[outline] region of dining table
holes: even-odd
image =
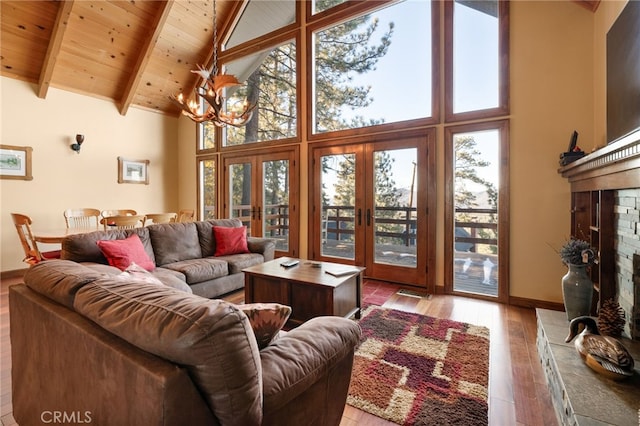
[[[85,227],[71,228],[61,227],[59,228],[50,228],[44,229],[33,228],[32,230],[33,236],[36,242],[51,244],[61,243],[67,236],[99,231],[100,229],[96,227]]]

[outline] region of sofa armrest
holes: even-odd
[[[275,255],[275,241],[271,239],[266,238],[252,237],[247,238],[248,249],[253,253],[259,253],[263,255],[265,263],[267,261],[273,260]]]
[[[316,317],[280,337],[260,352],[263,376],[264,415],[268,417],[270,413],[276,412],[324,379],[331,377],[329,386],[313,387],[329,394],[318,400],[325,401],[335,398],[337,402],[330,404],[344,405],[349,384],[354,350],[359,341],[361,333],[360,327],[354,321],[339,317]],[[331,372],[345,361],[349,371],[336,375]],[[325,407],[316,407],[320,412]]]

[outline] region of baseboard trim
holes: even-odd
[[[564,311],[564,305],[561,303],[552,302],[534,299],[524,298],[519,297],[509,296],[508,300],[508,304],[515,306],[534,309],[539,308],[557,311]],[[444,286],[435,286],[435,295],[444,295],[446,294]],[[478,299],[485,300],[492,300],[491,298],[482,297],[478,297]],[[473,296],[461,296],[466,297],[474,298]],[[501,303],[496,300],[494,300],[497,303]]]
[[[528,308],[538,308],[551,310],[558,311],[564,311],[564,304],[555,302],[544,301],[533,299],[524,298],[509,296],[509,303],[510,305]]]
[[[4,271],[0,272],[0,280],[7,279],[19,278],[23,277],[27,269],[20,269],[18,270],[14,270]]]

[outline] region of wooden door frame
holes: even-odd
[[[436,128],[423,128],[387,134],[378,134],[341,139],[340,141],[325,141],[321,143],[315,143],[309,147],[309,196],[311,223],[309,227],[309,258],[316,260],[323,259],[319,252],[321,233],[321,228],[316,213],[318,208],[316,196],[320,191],[320,181],[316,171],[316,160],[319,150],[331,152],[328,148],[334,148],[333,152],[340,152],[337,147],[344,146],[360,146],[364,147],[368,144],[374,145],[380,143],[419,138],[425,138],[426,150],[426,158],[423,162],[425,167],[418,167],[417,174],[417,179],[423,183],[423,196],[426,197],[425,203],[424,220],[425,232],[416,243],[425,246],[425,258],[424,283],[420,285],[430,293],[434,293],[436,285],[436,193],[437,189],[436,156]],[[364,257],[361,261],[358,265],[364,265]],[[370,272],[365,271],[365,275],[370,277]],[[334,261],[334,258],[327,258],[328,261]],[[408,284],[418,286],[417,282]]]
[[[445,192],[444,196],[445,202],[444,227],[445,281],[444,290],[445,294],[459,295],[504,303],[508,303],[509,297],[509,222],[509,205],[510,201],[509,192],[509,119],[497,120],[470,124],[449,126],[445,127]],[[498,199],[498,271],[499,281],[497,297],[481,295],[476,293],[458,292],[454,290],[454,205],[453,194],[454,188],[453,165],[453,134],[485,131],[487,130],[497,130],[500,136],[499,149],[499,176]]]
[[[230,217],[229,202],[230,192],[228,166],[229,162],[238,163],[251,163],[253,168],[251,177],[252,199],[252,205],[260,205],[262,213],[264,210],[262,196],[262,176],[264,172],[262,166],[263,161],[289,160],[289,251],[276,250],[276,257],[285,256],[297,257],[299,253],[299,225],[300,221],[299,210],[300,189],[299,184],[300,178],[299,163],[300,151],[298,145],[287,145],[272,149],[267,152],[263,150],[226,152],[221,153],[220,164],[220,181],[222,186],[221,197],[221,209],[224,217]],[[252,235],[262,235],[262,220],[254,217],[251,221]]]

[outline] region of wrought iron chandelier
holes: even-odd
[[[218,45],[216,19],[216,1],[213,0],[213,63],[211,73],[199,65],[197,70],[190,71],[201,76],[205,82],[205,86],[199,86],[194,89],[195,99],[186,101],[183,94],[171,95],[170,99],[181,108],[181,113],[197,123],[210,122],[219,127],[229,126],[240,127],[244,125],[251,119],[255,106],[245,101],[239,111],[229,111],[225,109],[224,89],[242,85],[234,75],[218,74],[217,61]],[[203,111],[200,107],[200,97],[208,104]]]

